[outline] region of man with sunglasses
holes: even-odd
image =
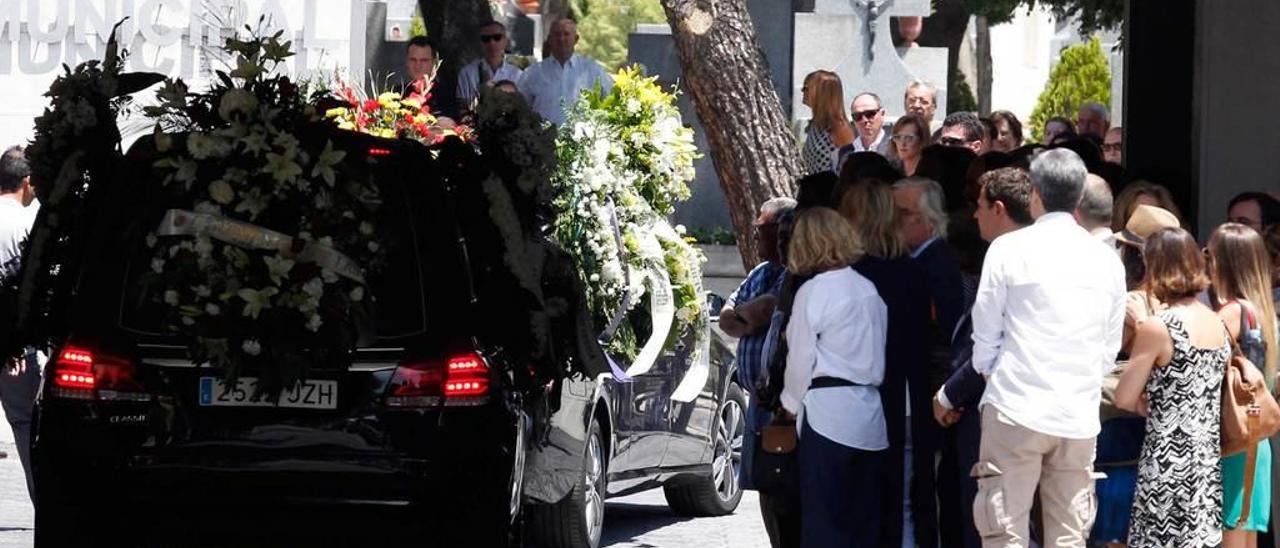
[[[884,124],[885,111],[882,106],[882,102],[876,94],[868,92],[864,92],[854,97],[851,107],[853,118],[853,124],[857,134],[852,145],[854,153],[868,151],[875,152],[887,157],[891,140],[885,131]]]
[[[523,71],[504,59],[509,41],[506,28],[501,22],[490,20],[480,25],[478,38],[481,44],[482,57],[464,66],[460,71],[458,77],[457,94],[460,111],[465,113],[474,111],[479,97],[484,89],[502,81],[516,82]]]
[[[956,112],[947,116],[943,123],[937,142],[943,146],[968,148],[976,154],[982,154],[984,150],[983,142],[985,130],[983,124],[976,114],[969,112]]]

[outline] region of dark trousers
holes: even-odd
[[[976,409],[966,410],[960,421],[945,430],[945,439],[939,466],[937,486],[940,511],[940,529],[943,548],[980,548],[982,544],[974,525],[973,504],[977,491],[977,482],[969,473],[978,459],[981,434],[981,419]]]
[[[877,545],[880,525],[880,494],[884,451],[864,451],[842,445],[817,434],[805,420],[798,448],[802,517],[802,533],[801,546],[806,548],[855,547],[870,547]],[[902,474],[898,474],[892,481],[899,481]]]
[[[773,494],[759,493],[761,512],[771,548],[799,548],[801,535],[801,514],[799,498],[794,494]]]
[[[41,373],[35,350],[29,348],[25,357],[25,365],[21,371],[11,373],[6,363],[0,363],[0,404],[14,434],[16,447],[25,475],[29,495],[34,500],[30,456],[30,446],[31,422],[34,402],[39,388]]]

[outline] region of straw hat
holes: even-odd
[[[1136,207],[1123,230],[1115,233],[1115,241],[1141,248],[1148,237],[1163,228],[1177,228],[1182,225],[1174,214],[1163,208],[1144,204]]]

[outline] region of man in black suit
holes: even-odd
[[[958,475],[960,500],[959,505],[963,519],[963,547],[980,548],[981,542],[974,526],[972,504],[977,492],[977,482],[968,474],[978,459],[981,432],[978,406],[986,386],[986,380],[972,365],[972,326],[970,314],[966,312],[955,327],[951,341],[952,356],[950,377],[934,397],[932,406],[935,419],[942,426],[950,429],[945,438],[954,459],[952,473]],[[1031,183],[1029,173],[1019,168],[1002,168],[984,174],[979,180],[981,186],[975,215],[982,238],[989,242],[1004,234],[1024,227],[1032,223],[1029,204]],[[966,291],[966,308],[972,307],[974,291]]]

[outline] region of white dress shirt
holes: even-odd
[[[853,142],[854,152],[864,152],[869,151],[884,154],[887,144],[886,140],[888,136],[887,132],[882,128],[877,135],[875,139],[870,146],[864,146],[862,140],[861,136],[856,135]]]
[[[786,333],[788,347],[785,385],[781,398],[784,408],[798,416],[797,429],[806,421],[814,431],[835,442],[848,447],[870,451],[887,449],[888,444],[881,399],[877,388],[884,376],[887,321],[887,308],[871,282],[849,267],[818,274],[797,291]],[[808,389],[814,377],[834,377],[862,385]]]
[[[611,77],[600,64],[592,59],[574,54],[563,66],[555,57],[550,57],[525,70],[518,84],[519,90],[533,108],[537,112],[545,119],[558,125],[563,123],[565,111],[577,100],[582,91],[592,88],[598,82],[605,93],[610,92],[613,82]]]
[[[1121,342],[1126,292],[1124,271],[1118,257],[1076,223],[1070,213],[1057,212],[1044,214],[1032,225],[996,238],[987,253],[973,310],[973,368],[989,377],[981,406],[989,404],[1020,425],[1043,434],[1070,439],[1086,439],[1096,436],[1100,429],[1098,413],[1103,375],[1113,369]]]
[[[22,243],[27,239],[39,207],[24,207],[18,200],[0,196],[0,276],[8,276],[16,273],[8,270],[8,266],[22,254]]]
[[[462,104],[468,105],[479,96],[482,84],[480,75],[482,70],[486,81],[494,83],[506,80],[517,83],[521,76],[522,72],[518,67],[504,60],[496,73],[484,59],[478,59],[462,67],[459,73],[456,96]]]

